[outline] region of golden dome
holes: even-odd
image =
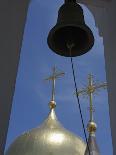
[[[51,108],[50,112],[47,119],[46,119],[40,127],[30,130],[32,131],[27,132],[20,136],[15,140],[13,144],[11,144],[11,145],[6,153],[6,155],[84,155],[86,145],[85,144],[82,140],[81,138],[77,137],[64,128],[62,126],[57,119],[54,108]]]
[[[11,144],[11,145],[6,153],[6,155],[84,155],[84,154],[86,147],[85,143],[83,142],[81,138],[77,137],[73,134],[71,133],[62,126],[57,119],[55,112],[56,103],[54,99],[55,95],[55,80],[61,76],[65,74],[63,73],[57,73],[54,66],[53,71],[53,75],[46,79],[47,80],[52,80],[52,98],[49,104],[50,110],[50,112],[47,118],[40,127],[30,130],[32,131],[27,132],[20,136],[15,140],[13,144]]]

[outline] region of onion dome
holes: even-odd
[[[6,155],[84,155],[84,154],[86,147],[85,143],[83,141],[80,137],[78,137],[72,133],[67,130],[61,125],[56,116],[55,111],[56,104],[54,100],[51,100],[50,105],[50,112],[46,120],[38,127],[27,132],[26,132],[17,138],[9,148],[6,153]],[[52,99],[54,99],[54,86],[55,82],[53,82],[53,88],[52,95]],[[56,78],[51,78],[54,79]]]
[[[62,126],[59,122],[56,116],[54,108],[52,108],[47,118],[40,127],[30,130],[32,131],[27,132],[20,136],[15,140],[13,144],[11,144],[11,145],[6,153],[6,155],[60,155],[58,154],[65,155],[84,155],[85,149],[85,144],[82,140],[81,138],[77,137],[73,134],[71,133],[63,127]]]

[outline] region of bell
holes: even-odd
[[[65,0],[65,2],[60,8],[58,13],[58,17],[56,25],[53,27],[49,33],[47,41],[48,43],[49,48],[55,52],[56,53],[62,56],[68,57],[73,56],[71,57],[79,56],[86,53],[87,52],[91,49],[94,44],[94,37],[92,32],[89,27],[85,24],[84,19],[83,11],[80,5],[76,3],[76,0]],[[73,44],[73,46],[70,53],[68,46],[68,45]]]

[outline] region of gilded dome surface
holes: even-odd
[[[30,131],[25,133],[17,138],[14,142],[9,148],[6,153],[6,155],[84,155],[86,145],[85,144],[82,139],[76,136],[64,128],[62,126],[57,119],[54,109],[51,109],[50,113],[49,113],[48,117],[43,123],[40,127],[33,129]]]

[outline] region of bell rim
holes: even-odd
[[[70,55],[68,54],[61,54],[61,52],[55,50],[57,49],[53,48],[52,44],[51,46],[51,42],[52,38],[51,40],[53,33],[54,35],[54,32],[60,28],[62,28],[66,26],[68,27],[69,26],[81,28],[87,32],[90,32],[88,33],[89,35],[88,36],[89,40],[93,40],[89,43],[91,44],[87,44],[90,45],[85,49],[79,53],[77,51],[77,54],[72,54],[71,57],[73,57],[80,56],[90,51],[94,45],[94,41],[95,41],[93,33],[91,29],[84,23],[79,25],[79,24],[78,22],[78,26],[75,24],[67,24],[61,23],[63,24],[58,25],[60,24],[56,24],[50,31],[48,35],[47,40],[48,46],[52,51],[61,56],[68,57],[70,57]]]

